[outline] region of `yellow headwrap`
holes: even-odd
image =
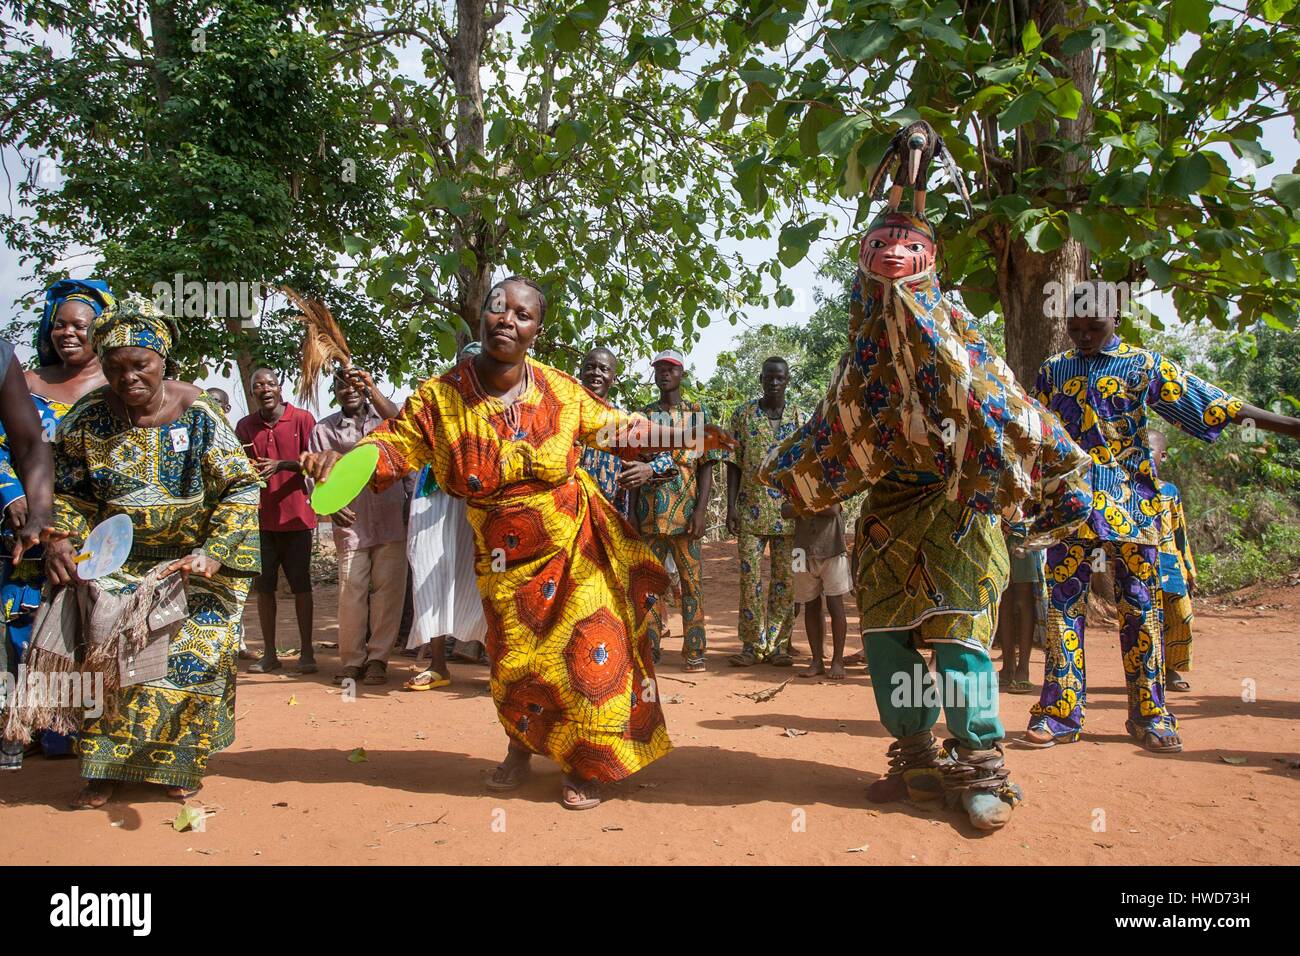
[[[106,311],[96,322],[93,335],[93,348],[102,357],[108,350],[120,347],[140,347],[152,349],[165,358],[173,348],[180,333],[175,318],[167,315],[149,300],[137,294],[132,294],[119,301],[115,310]]]

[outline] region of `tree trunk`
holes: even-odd
[[[485,153],[484,97],[480,77],[483,51],[490,27],[484,0],[457,0],[457,27],[448,51],[453,83],[457,93],[456,146],[456,165],[459,170],[468,171],[477,156]],[[471,330],[477,330],[481,307],[489,289],[493,268],[488,256],[488,225],[472,212],[470,219],[455,234],[455,250],[458,254],[468,249],[475,256],[475,265],[471,267],[463,262],[458,272],[458,303],[461,315]]]
[[[999,257],[998,292],[1005,319],[1005,341],[1007,362],[1024,385],[1032,385],[1042,362],[1052,354],[1069,346],[1062,310],[1049,307],[1049,297],[1067,294],[1075,282],[1088,277],[1091,260],[1086,246],[1068,236],[1060,248],[1049,253],[1035,253],[1020,239],[1010,240],[1005,227],[994,234],[994,248]],[[1083,97],[1078,118],[1059,121],[1055,130],[1044,127],[1022,127],[1020,132],[1025,140],[1016,152],[1016,176],[1023,170],[1026,163],[1049,168],[1055,166],[1067,192],[1081,181],[1091,159],[1085,147],[1094,124],[1091,110],[1096,82],[1094,51],[1089,47],[1070,57],[1062,54],[1058,38],[1052,37],[1043,46],[1064,65],[1064,72]],[[1087,5],[1077,0],[1023,0],[1015,5],[1035,23],[1041,36],[1047,37],[1057,24],[1082,25]],[[1081,145],[1073,152],[1040,145],[1047,137]],[[1017,28],[1022,31],[1024,20],[1018,17]],[[1059,298],[1050,306],[1064,304]]]

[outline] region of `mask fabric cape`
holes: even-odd
[[[849,347],[823,399],[805,425],[771,451],[759,475],[806,512],[815,512],[866,491],[853,546],[856,593],[873,687],[881,719],[896,740],[889,750],[889,772],[868,789],[873,801],[946,798],[966,810],[974,826],[987,830],[1005,825],[1021,791],[1009,781],[1002,750],[1003,729],[997,713],[997,677],[989,655],[1000,595],[1009,578],[1009,562],[999,516],[1016,537],[1034,548],[1062,539],[1087,518],[1091,508],[1090,457],[1072,441],[1058,421],[1024,390],[963,309],[944,295],[935,276],[932,227],[919,212],[925,189],[926,156],[947,155],[935,132],[924,122],[900,131],[872,181],[872,194],[880,192],[890,163],[899,165],[887,213],[875,222],[863,241],[850,304]],[[935,674],[944,697],[926,696],[928,669],[920,649],[934,650]],[[932,731],[942,703],[951,738],[940,746]],[[901,184],[912,187],[916,214],[897,212]],[[964,701],[951,700],[954,685],[971,692]]]

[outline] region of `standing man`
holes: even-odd
[[[641,410],[655,425],[687,429],[689,434],[700,436],[692,447],[675,448],[670,455],[679,472],[672,479],[645,489],[638,497],[637,512],[642,535],[657,558],[665,564],[671,555],[680,576],[682,585],[683,653],[687,673],[705,671],[706,634],[701,603],[701,556],[699,540],[707,530],[707,511],[711,493],[714,467],[721,455],[720,451],[703,451],[704,427],[711,419],[701,403],[684,401],[680,393],[685,359],[679,350],[669,349],[657,353],[652,364],[660,398]],[[659,662],[666,623],[656,604],[651,610],[650,632],[655,662]]]
[[[1227,424],[1251,420],[1256,427],[1300,437],[1300,420],[1254,407],[1191,374],[1158,353],[1123,342],[1115,332],[1119,300],[1113,285],[1090,280],[1073,286],[1066,328],[1075,348],[1051,357],[1041,366],[1035,389],[1039,400],[1057,414],[1074,441],[1091,455],[1092,510],[1082,528],[1046,550],[1046,575],[1050,589],[1045,678],[1039,702],[1032,707],[1029,728],[1021,743],[1039,749],[1080,739],[1086,707],[1085,645],[1086,609],[1093,570],[1114,569],[1120,622],[1120,643],[1128,693],[1127,733],[1151,753],[1176,753],[1182,750],[1177,721],[1165,703],[1159,544],[1159,493],[1149,436],[1149,411],[1195,437],[1212,442]]]
[[[361,680],[368,685],[385,685],[387,666],[402,618],[408,574],[406,509],[408,490],[405,482],[396,482],[381,494],[366,489],[348,506],[331,516],[338,559],[339,599],[339,648],[342,670],[334,677],[335,684]],[[332,389],[340,410],[316,424],[308,444],[311,452],[333,451],[345,454],[363,437],[387,419],[398,416],[398,408],[378,391],[369,373],[356,367],[335,375]]]
[[[672,478],[678,473],[669,453],[661,452],[650,461],[626,461],[612,451],[584,445],[580,465],[596,482],[602,492],[625,518],[635,524],[635,500],[640,489],[650,484],[659,484]],[[590,350],[584,357],[579,377],[585,387],[599,398],[606,400],[618,374],[618,360],[609,348],[597,347]]]
[[[778,356],[765,359],[760,375],[761,397],[741,404],[733,413],[729,427],[738,445],[727,456],[727,530],[737,536],[740,564],[741,586],[739,613],[739,632],[743,651],[728,659],[733,666],[747,667],[766,662],[780,667],[793,664],[790,648],[794,622],[792,544],[796,521],[782,516],[783,493],[760,482],[757,473],[769,451],[803,425],[807,415],[785,403],[789,376],[788,362]],[[763,593],[762,562],[765,549],[770,553],[770,581],[765,602]]]
[[[251,673],[268,673],[281,669],[276,642],[278,569],[282,568],[294,596],[301,651],[295,674],[308,674],[317,672],[312,643],[313,604],[310,568],[313,530],[317,525],[297,459],[306,451],[315,422],[312,415],[283,401],[279,373],[264,367],[255,370],[251,382],[251,406],[256,409],[238,423],[236,432],[265,486],[261,490],[259,512],[261,535],[261,572],[252,585],[257,595],[258,618],[264,641],[264,656],[248,668]]]

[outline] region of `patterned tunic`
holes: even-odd
[[[618,481],[623,471],[623,459],[612,451],[590,446],[583,446],[580,465],[593,479],[602,492],[615,506],[621,515],[630,521],[633,519],[630,490],[619,487]],[[669,480],[676,475],[677,469],[668,453],[664,452],[655,456],[650,462],[652,477],[646,487]]]
[[[637,509],[640,528],[644,534],[669,536],[686,533],[697,504],[698,494],[698,470],[702,462],[721,460],[723,453],[718,449],[702,453],[688,447],[673,450],[670,457],[677,468],[676,476],[651,488],[644,488],[638,497]],[[644,407],[640,412],[661,425],[689,429],[703,441],[703,425],[711,423],[711,416],[701,403],[683,400],[669,412],[657,401]]]
[[[1039,400],[1057,414],[1073,439],[1091,455],[1092,511],[1079,536],[1158,544],[1156,485],[1148,436],[1148,408],[1193,437],[1212,442],[1242,407],[1242,401],[1191,374],[1158,353],[1130,345],[1114,336],[1096,357],[1083,356],[1076,348],[1049,358],[1042,366],[1034,389]]]
[[[579,463],[580,445],[595,444],[631,418],[594,396],[569,375],[529,359],[534,384],[517,399],[518,429],[512,430],[502,401],[482,394],[470,357],[445,374],[422,384],[400,414],[360,441],[380,448],[379,466],[371,485],[379,491],[412,469],[428,464],[437,483],[447,494],[466,499],[474,534],[478,585],[488,624],[486,644],[491,663],[491,690],[499,717],[510,739],[592,780],[622,779],[671,750],[657,693],[647,629],[648,611],[668,585],[667,573],[646,546],[634,537]]]
[[[986,654],[995,630],[997,600],[1009,577],[1009,560],[997,516],[1007,517],[1034,547],[1066,536],[1089,514],[1088,457],[1024,390],[960,309],[943,297],[931,273],[918,281],[883,283],[874,278],[856,281],[851,298],[850,349],[812,418],[770,454],[760,475],[807,510],[815,511],[867,489],[855,535],[857,593],[862,632],[918,630],[921,641],[960,644]]]
[[[761,483],[758,471],[773,446],[787,438],[805,423],[807,415],[792,405],[785,406],[781,419],[775,421],[760,407],[761,398],[745,402],[734,410],[730,422],[730,429],[737,442],[737,448],[725,453],[724,458],[740,469],[740,479],[736,502],[741,530],[752,534],[789,536],[794,534],[794,521],[782,518],[780,512],[784,497],[780,491]]]
[[[135,530],[131,556],[119,571],[97,582],[109,592],[129,593],[156,563],[178,559],[198,548],[222,565],[210,580],[193,574],[186,585],[190,616],[170,642],[166,678],[124,688],[117,716],[86,720],[81,733],[82,775],[89,779],[110,779],[192,787],[201,782],[209,756],[233,743],[236,659],[242,610],[252,577],[260,568],[257,477],[223,413],[204,393],[173,423],[158,427],[132,427],[109,407],[105,386],[83,397],[61,422],[55,446],[56,525],[79,543],[100,522],[118,513],[130,516]]]

